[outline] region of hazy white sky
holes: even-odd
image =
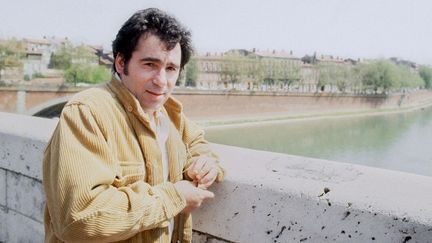
[[[127,18],[136,10],[149,7],[158,7],[171,13],[191,29],[196,49],[201,52],[210,51],[224,51],[234,48],[284,49],[293,51],[295,55],[300,57],[314,52],[344,57],[359,58],[377,58],[398,57],[411,60],[423,64],[432,64],[432,1],[428,0],[272,0],[265,1],[259,0],[159,0],[155,1],[133,0],[116,1],[112,0],[0,0],[0,38],[6,38],[11,36],[40,38],[46,36],[68,37],[74,41],[104,45],[108,50],[117,31]]]

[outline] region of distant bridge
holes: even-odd
[[[85,89],[82,87],[68,87],[64,86],[56,87],[32,86],[19,86],[15,87],[0,87],[0,110],[8,112],[47,117],[52,117],[60,113],[64,105],[73,94]]]

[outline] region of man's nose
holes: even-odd
[[[159,69],[156,74],[153,80],[153,83],[158,86],[163,87],[167,84],[167,78],[166,71],[163,69]]]

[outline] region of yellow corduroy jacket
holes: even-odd
[[[157,143],[155,133],[150,127],[148,114],[144,113],[138,101],[121,82],[113,78],[111,82],[102,87],[94,88],[78,93],[66,104],[54,133],[45,151],[43,162],[43,183],[46,196],[45,221],[45,242],[113,242],[117,241],[132,242],[168,242],[168,226],[170,219],[174,218],[174,227],[172,242],[191,242],[192,234],[192,223],[190,214],[179,214],[186,205],[184,197],[178,193],[173,184],[182,179],[189,179],[182,172],[200,156],[217,157],[210,151],[202,130],[183,115],[181,104],[170,96],[162,110],[171,120],[167,145],[169,165],[169,182],[163,182],[163,173],[161,152]],[[223,181],[224,171],[220,168],[216,182]]]

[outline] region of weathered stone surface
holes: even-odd
[[[322,160],[235,148],[226,146],[214,145],[227,171],[226,181],[222,184],[213,186],[210,190],[215,192],[215,199],[204,204],[201,209],[194,213],[194,229],[206,233],[234,242],[370,242],[402,242],[406,239],[411,239],[415,242],[428,242],[432,237],[432,195],[424,192],[432,191],[432,178],[405,173]]]
[[[36,243],[43,242],[44,238],[44,231],[43,224],[39,222],[35,221],[16,212],[9,210],[7,212],[0,210],[0,242],[11,242]]]
[[[207,235],[202,233],[196,232],[194,231],[192,236],[193,238],[193,242],[196,243],[207,243]]]
[[[57,121],[53,120],[0,112],[0,168],[4,168],[8,170],[23,174],[41,180],[42,178],[42,165],[43,151],[55,127]]]
[[[5,206],[6,206],[6,171],[2,169],[0,169],[0,205]]]
[[[212,236],[201,232],[195,231],[193,231],[193,242],[196,243],[227,243],[227,241],[220,239],[218,239]]]
[[[18,137],[14,135],[2,135],[3,138],[0,142],[0,167],[12,171],[26,175],[41,180],[42,168],[42,163],[43,153],[41,153],[45,147],[46,142],[39,141],[35,140],[30,140],[24,137]]]
[[[0,204],[0,242],[7,242],[9,232],[8,234],[7,209],[5,206],[1,206]]]
[[[9,208],[35,220],[41,222],[43,221],[44,200],[44,196],[43,187],[40,181],[12,172],[7,172],[7,204]]]

